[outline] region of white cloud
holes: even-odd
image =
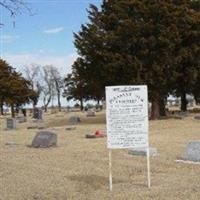
[[[37,64],[42,66],[47,65],[52,65],[58,68],[61,73],[63,73],[63,75],[71,72],[71,67],[74,61],[76,60],[77,56],[76,54],[70,54],[63,56],[42,55],[40,55],[42,54],[5,54],[1,56],[2,58],[2,59],[6,60],[9,64],[15,68],[20,71],[22,70],[24,66],[29,66],[32,64]]]
[[[58,28],[48,29],[44,30],[43,33],[48,34],[55,34],[60,32],[64,30],[64,28],[62,27],[56,27]]]
[[[20,37],[17,35],[2,35],[0,41],[2,43],[12,43]]]

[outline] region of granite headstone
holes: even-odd
[[[194,116],[194,119],[199,120],[200,120],[200,114],[198,114]]]
[[[13,118],[7,118],[6,121],[6,129],[11,130],[16,129],[16,120]]]
[[[200,140],[198,141],[191,141],[189,142],[185,151],[182,157],[183,160],[191,161],[196,162],[200,162]]]
[[[33,118],[36,119],[42,120],[42,110],[37,108],[34,108],[33,111]]]
[[[45,148],[52,147],[57,145],[57,135],[54,133],[47,131],[40,131],[42,132],[38,132],[34,138],[32,142],[31,147],[38,148]]]
[[[81,121],[79,117],[75,116],[71,116],[69,119],[69,123],[72,124],[76,124],[80,122]]]

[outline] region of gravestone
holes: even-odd
[[[85,116],[90,117],[95,117],[96,116],[94,111],[89,110],[88,112],[87,110],[87,115]]]
[[[42,120],[42,110],[37,108],[34,108],[33,111],[33,118],[36,119]]]
[[[187,117],[188,116],[188,112],[187,111],[183,112],[185,111],[183,111],[179,112],[179,113],[174,115],[173,118],[176,119],[183,119]]]
[[[69,123],[72,124],[76,124],[80,122],[81,121],[79,117],[75,116],[71,116],[69,119]]]
[[[5,144],[6,146],[15,147],[21,145],[14,142],[6,142]]]
[[[38,148],[45,148],[52,147],[57,145],[57,135],[51,132],[47,131],[40,131],[42,132],[38,132],[36,136],[34,138],[32,142],[31,147]]]
[[[188,116],[188,112],[186,111],[182,111],[180,112],[179,112],[178,116],[179,114],[179,116],[184,118]]]
[[[196,116],[195,114],[194,119],[199,120],[200,120],[200,114],[197,115]]]
[[[147,149],[145,148],[139,148],[135,149],[130,149],[128,152],[128,154],[132,155],[141,156],[146,156],[147,154]],[[157,156],[158,154],[157,148],[151,147],[149,149],[149,155],[152,156]]]
[[[11,130],[16,129],[16,120],[13,118],[7,118],[6,121],[6,129]]]
[[[66,127],[65,130],[70,131],[71,130],[75,130],[77,128],[72,126],[70,127]]]
[[[18,116],[17,115],[16,120],[18,123],[22,123],[27,122],[27,121],[26,117],[22,116]]]
[[[185,151],[181,159],[189,161],[198,162],[200,162],[200,140],[198,141],[190,141],[187,146]]]

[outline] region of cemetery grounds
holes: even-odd
[[[108,151],[106,147],[106,138],[90,139],[85,138],[86,134],[95,132],[95,130],[106,128],[105,111],[96,113],[96,117],[86,117],[86,113],[77,112],[75,113],[56,113],[52,114],[48,113],[44,115],[44,122],[48,126],[47,130],[51,131],[57,134],[58,138],[58,147],[44,149],[28,147],[31,143],[36,133],[41,130],[33,129],[28,130],[26,126],[33,124],[30,116],[28,122],[17,124],[17,129],[12,131],[4,130],[5,122],[5,118],[1,116],[0,124],[0,200],[64,200],[68,199],[83,200],[102,200],[107,199],[122,200],[126,199],[135,200],[139,200],[158,199],[163,200],[167,199],[196,200],[200,200],[200,165],[194,164],[187,164],[175,162],[176,159],[182,155],[188,142],[192,140],[200,140],[200,121],[194,119],[194,114],[189,114],[189,116],[183,119],[167,119],[150,121],[150,146],[158,148],[159,155],[150,159],[151,171],[151,187],[149,190],[146,185],[147,180],[146,175],[146,157],[132,156],[128,154],[128,150],[112,150],[112,159],[113,191],[109,192],[108,177]],[[68,120],[71,115],[78,115],[81,119],[81,123],[77,124],[75,130],[68,131],[64,129],[69,125]],[[14,145],[5,145],[9,143]]]

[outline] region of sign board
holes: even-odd
[[[143,85],[137,86],[133,86],[112,86],[106,87],[106,110],[107,132],[107,146],[109,149],[109,187],[112,192],[112,168],[111,149],[134,148],[145,148],[147,156],[147,176],[148,186],[150,189],[150,167],[149,152],[148,129],[148,103],[147,86]]]
[[[107,131],[107,146],[109,149],[128,148],[142,148],[140,147],[148,148],[148,103],[147,86],[143,85],[137,86],[133,86],[112,86],[106,87],[106,109]]]

